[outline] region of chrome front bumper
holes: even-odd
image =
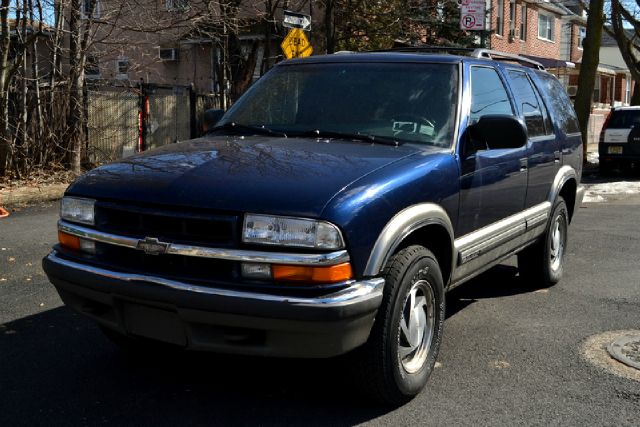
[[[52,251],[45,259],[51,263],[81,272],[88,273],[97,276],[133,284],[140,282],[152,283],[159,286],[180,291],[223,297],[241,298],[246,300],[267,301],[288,305],[334,307],[360,303],[369,300],[382,297],[384,279],[378,278],[348,282],[348,287],[324,296],[311,298],[272,295],[263,293],[247,292],[211,287],[200,286],[154,276],[119,272],[104,269],[63,259],[57,255],[56,251]]]
[[[307,297],[196,285],[145,274],[136,274],[104,269],[69,260],[54,251],[43,259],[43,268],[66,305],[98,322],[102,327],[114,330],[121,334],[167,342],[190,349],[228,353],[269,356],[322,358],[343,354],[366,343],[382,300],[384,279],[378,278],[346,282],[339,290],[328,290],[323,296]]]

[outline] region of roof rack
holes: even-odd
[[[518,63],[522,65],[531,66],[534,68],[541,70],[545,70],[545,67],[540,63],[534,60],[521,56],[493,50],[481,48],[472,50],[471,56],[477,58],[482,58],[496,60],[510,61]]]
[[[370,52],[405,52],[428,53],[432,52],[443,53],[448,53],[453,52],[467,54],[473,53],[477,49],[473,48],[457,47],[453,47],[433,46],[426,45],[422,46],[404,46],[387,49],[374,50]]]
[[[404,46],[394,48],[369,51],[372,52],[393,52],[436,53],[444,53],[471,56],[470,57],[513,62],[541,70],[545,70],[545,67],[540,63],[534,60],[521,56],[484,48],[445,47],[441,46]]]

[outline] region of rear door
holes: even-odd
[[[548,195],[549,187],[560,167],[561,155],[561,148],[553,126],[550,120],[548,111],[538,91],[525,70],[509,68],[507,73],[519,116],[523,119],[527,128],[528,136],[527,152],[528,186],[525,205],[528,208],[545,201]]]

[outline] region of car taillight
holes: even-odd
[[[605,136],[605,132],[608,126],[608,124],[612,116],[613,112],[614,111],[610,111],[605,120],[601,129],[601,131],[600,135],[599,142],[604,142]]]

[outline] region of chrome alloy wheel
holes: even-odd
[[[426,280],[419,280],[413,284],[404,302],[399,326],[398,341],[398,358],[405,371],[411,374],[420,370],[426,361],[434,334],[435,326],[435,298],[431,287]]]
[[[561,267],[566,240],[566,223],[563,215],[557,215],[551,227],[550,258],[549,260],[552,271],[556,271]]]

